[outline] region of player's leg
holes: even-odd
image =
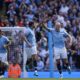
[[[61,52],[61,55],[64,67],[66,68],[64,69],[67,69],[69,73],[71,73],[71,69],[69,64],[68,61],[67,51],[66,48],[63,48]]]
[[[24,54],[24,61],[25,69],[28,70],[32,68],[33,66],[34,54],[31,53],[33,53],[32,48],[26,48],[26,52]]]
[[[54,49],[54,57],[56,60],[57,69],[58,69],[60,76],[61,79],[62,77],[62,69],[60,61],[60,50],[55,48]]]
[[[64,58],[66,59],[63,59],[63,63],[66,70],[67,69],[70,75],[71,72],[71,68],[68,62],[68,59]]]
[[[35,45],[34,47],[32,47],[31,51],[32,57],[31,55],[32,59],[32,64],[34,68],[35,72],[34,75],[38,76],[37,69],[37,60],[38,56],[37,58],[38,54],[37,56],[37,50]]]
[[[25,73],[26,69],[26,65],[28,58],[29,48],[27,48],[25,47],[23,55],[23,70]]]
[[[2,57],[2,62],[6,64],[7,66],[8,64],[7,53],[2,53],[1,56],[2,54],[1,59]]]
[[[56,62],[57,68],[60,74],[62,74],[62,68],[60,63],[60,59],[56,59]]]
[[[1,64],[5,64],[7,66],[8,66],[7,55],[7,53],[0,53],[0,67],[1,68],[0,73],[0,78],[4,78],[4,74],[7,69],[6,69],[2,67],[1,66],[4,66]],[[6,68],[7,68],[7,67],[6,66]]]

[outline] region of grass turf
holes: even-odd
[[[80,78],[73,78],[75,79],[69,78],[63,79],[55,78],[57,79],[51,78],[42,78],[44,79],[36,78],[23,78],[21,79],[22,78],[18,79],[14,78],[16,79],[8,78],[2,78],[4,79],[0,79],[1,80],[80,80]]]

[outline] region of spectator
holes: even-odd
[[[24,25],[24,19],[22,17],[18,23],[18,26],[21,27],[25,26]]]
[[[5,25],[3,18],[1,18],[0,21],[0,27],[4,27]]]
[[[31,12],[35,14],[37,11],[37,7],[35,3],[32,3],[32,5],[30,5],[30,10],[33,11]]]
[[[65,4],[67,3],[63,4],[62,3],[60,10],[60,12],[64,13],[62,14],[67,14],[69,9],[69,7]]]
[[[80,57],[80,33],[78,33],[78,36],[76,48],[76,58],[77,56],[76,61],[76,66],[79,70],[80,68],[80,63],[79,65]]]
[[[7,15],[8,19],[12,26],[16,25],[15,24],[15,18],[16,12],[13,7],[12,5],[8,11],[7,10]]]
[[[3,10],[3,0],[0,0],[0,9]]]
[[[40,71],[44,69],[44,63],[38,55],[37,67],[37,70]]]
[[[4,0],[4,2],[6,6],[5,5],[6,8],[6,12],[8,9],[9,4],[14,0]]]
[[[45,64],[45,59],[47,56],[49,52],[47,48],[47,40],[45,36],[43,35],[45,34],[41,34],[42,37],[41,38],[39,42],[38,43],[40,48],[39,49],[40,53],[39,51],[39,56],[41,57]]]
[[[15,59],[12,64],[9,65],[8,72],[8,77],[11,78],[20,78],[21,74],[21,69],[19,65]]]

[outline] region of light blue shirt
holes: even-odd
[[[36,41],[34,29],[33,31],[31,28],[27,27],[24,32],[27,39],[32,46],[36,46]],[[28,47],[28,44],[25,45]]]
[[[26,4],[30,5],[29,4],[32,2],[30,0],[26,0]]]
[[[34,15],[32,14],[28,14],[27,17],[28,21],[33,21],[34,17]]]
[[[5,49],[4,45],[8,44],[9,40],[7,37],[3,36],[1,36],[0,39],[0,53],[6,53],[6,47]]]
[[[65,29],[60,29],[60,31],[58,32],[53,28],[54,29],[50,29],[52,34],[53,47],[54,46],[56,48],[64,48],[65,46],[65,39],[68,35],[68,34]]]
[[[37,7],[32,5],[30,5],[30,10],[34,13],[36,13],[37,9]]]

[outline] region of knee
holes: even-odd
[[[60,60],[56,60],[56,64],[59,65],[60,65]]]

